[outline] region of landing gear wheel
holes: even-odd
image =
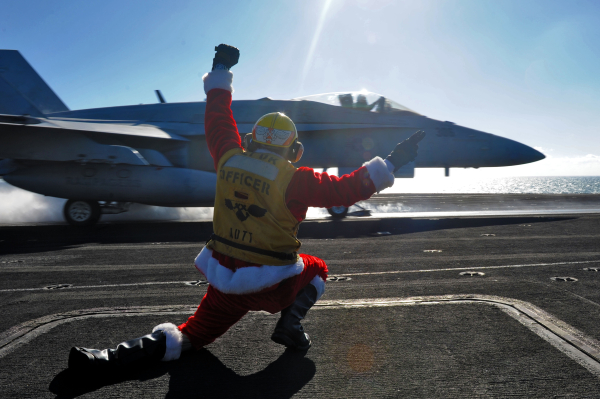
[[[345,218],[348,213],[349,208],[344,206],[335,206],[337,207],[332,207],[327,209],[328,213],[335,219],[340,219]]]
[[[101,215],[101,211],[99,203],[94,201],[74,200],[68,200],[64,207],[63,212],[65,218],[68,223],[75,226],[88,226],[97,223]]]

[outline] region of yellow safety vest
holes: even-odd
[[[214,233],[207,247],[234,258],[254,263],[268,265],[286,265],[294,263],[299,259],[297,253],[301,245],[300,241],[296,238],[299,223],[287,207],[285,200],[286,191],[290,181],[296,170],[292,164],[283,158],[270,153],[246,152],[239,148],[228,151],[219,161],[213,222]]]

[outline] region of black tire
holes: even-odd
[[[344,206],[341,206],[337,207],[332,207],[327,209],[328,213],[335,219],[342,219],[346,217],[348,213],[349,208]]]
[[[63,209],[63,214],[66,221],[73,226],[88,226],[96,224],[99,220],[101,216],[101,209],[99,203],[95,201],[75,200],[68,200]]]

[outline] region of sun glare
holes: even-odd
[[[315,32],[307,55],[305,64],[303,70],[301,88],[301,90],[304,85],[305,80],[312,63],[313,55],[320,37],[323,26],[327,12],[330,7],[333,0],[326,0],[323,6]]]

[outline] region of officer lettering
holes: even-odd
[[[226,170],[222,169],[219,174],[219,179],[236,184],[253,188],[253,189],[262,194],[270,195],[270,183],[269,183],[258,178],[254,178],[253,176],[246,175],[245,173],[235,172],[231,170]],[[263,155],[269,155],[267,154],[260,154]]]
[[[252,243],[252,233],[247,231],[236,229],[230,228],[230,235],[229,233],[230,238],[237,240],[240,240],[245,242]]]

